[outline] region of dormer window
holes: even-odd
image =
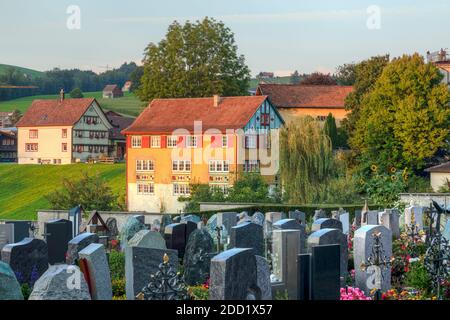
[[[38,137],[38,130],[32,129],[34,130],[29,130],[29,138],[32,139],[37,139]]]

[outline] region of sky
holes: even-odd
[[[124,62],[134,61],[140,65],[145,47],[151,42],[159,42],[164,36],[170,23],[176,20],[182,22],[188,20],[194,21],[207,16],[223,21],[234,33],[239,52],[244,55],[253,75],[263,71],[271,71],[279,75],[286,75],[297,69],[302,74],[316,71],[333,73],[338,65],[359,61],[375,55],[389,53],[391,57],[418,52],[425,55],[426,51],[436,51],[450,46],[448,34],[450,27],[450,0],[274,0],[90,0],[0,0],[0,63],[22,66],[43,71],[55,68],[76,68],[101,72],[119,66]],[[79,8],[79,21],[71,10],[71,6]]]

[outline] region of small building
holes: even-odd
[[[126,149],[126,137],[120,132],[130,126],[135,120],[135,118],[127,117],[113,111],[109,111],[105,113],[112,127],[109,134],[110,140],[110,145],[109,156],[114,158],[119,161],[125,159]]]
[[[0,128],[7,128],[12,126],[11,116],[14,114],[11,112],[0,112]]]
[[[450,161],[441,164],[427,169],[424,171],[430,173],[430,181],[432,189],[436,192],[442,187],[447,185],[450,189]]]
[[[247,172],[258,172],[272,188],[277,186],[278,145],[275,140],[276,134],[284,122],[281,116],[266,96],[215,97],[208,98],[154,99],[134,122],[122,132],[127,137],[127,179],[127,206],[129,211],[164,212],[175,213],[183,210],[185,204],[178,199],[189,196],[191,184],[205,184],[226,194],[240,174]]]
[[[349,111],[345,110],[345,99],[353,90],[353,86],[321,85],[305,85],[271,84],[259,84],[255,95],[267,95],[271,101],[276,107],[286,122],[289,122],[299,117],[310,116],[319,121],[325,121],[330,112],[336,120],[337,126],[344,119]]]
[[[34,100],[30,107],[17,124],[18,132],[18,164],[69,164],[75,162],[84,162],[102,157],[107,156],[110,144],[109,133],[112,127],[96,99],[92,98],[70,99],[65,99],[63,90],[59,99],[43,100]]]
[[[123,97],[123,92],[118,85],[106,85],[104,89],[103,90],[103,98],[112,98],[110,99],[116,98]]]
[[[17,128],[2,128],[0,131],[0,162],[17,162]]]
[[[427,60],[435,65],[443,76],[442,83],[447,85],[450,90],[450,55],[448,54],[446,49],[441,49],[440,51],[432,52],[427,52]]]
[[[132,82],[131,81],[127,81],[122,88],[122,91],[125,92],[130,92],[132,84]]]
[[[260,72],[257,77],[259,79],[273,79],[274,77],[274,73],[272,72]]]

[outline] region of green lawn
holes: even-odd
[[[12,68],[17,70],[24,74],[25,74],[32,77],[38,77],[43,75],[43,72],[31,69],[15,66],[12,65],[0,64],[0,74],[1,74],[5,73],[8,69]]]
[[[91,97],[96,98],[100,105],[105,110],[111,110],[125,115],[138,116],[146,106],[143,102],[142,102],[132,93],[124,93],[124,97],[113,99],[102,99],[102,92],[98,92],[89,92],[83,93],[85,97]],[[34,99],[57,99],[60,95],[37,95],[33,96],[25,97],[7,101],[0,102],[0,111],[11,111],[18,108],[23,114],[29,107]]]
[[[106,180],[115,193],[125,192],[125,164],[116,164],[112,165],[104,164],[79,164],[55,166],[51,165],[32,165],[0,164],[0,219],[37,219],[37,209],[49,209],[49,203],[44,197],[53,191],[62,187],[62,180],[64,177],[71,178],[81,177],[83,172],[87,171],[92,174],[97,173]]]

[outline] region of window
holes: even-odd
[[[26,152],[37,152],[38,150],[38,144],[36,143],[27,143],[26,145],[25,143],[25,148]]]
[[[244,167],[244,172],[259,172],[260,170],[260,164],[259,160],[245,160]]]
[[[137,160],[136,163],[136,171],[154,171],[154,161],[152,160]]]
[[[227,135],[223,135],[222,138],[222,146],[223,148],[227,148],[228,146],[228,137]]]
[[[190,172],[191,170],[191,161],[189,160],[176,160],[172,161],[172,170],[175,172]]]
[[[268,113],[262,113],[260,116],[260,122],[261,126],[269,126],[270,122],[270,114]]]
[[[131,142],[132,146],[132,148],[141,148],[142,142],[142,137],[140,136],[132,136]]]
[[[29,130],[29,138],[32,139],[37,139],[38,137],[38,130]]]
[[[53,159],[53,164],[61,164],[61,159]]]
[[[325,121],[327,117],[328,116],[318,116],[317,115],[316,120],[321,121]]]
[[[62,129],[62,138],[67,138],[67,129]]]
[[[161,137],[159,136],[152,136],[151,139],[151,147],[154,148],[160,148],[161,146]]]
[[[170,148],[175,148],[177,145],[178,140],[177,136],[168,136],[167,139],[167,147]]]
[[[211,189],[215,191],[223,193],[224,195],[228,195],[229,191],[229,185],[227,184],[212,184],[214,185],[210,185]]]
[[[181,196],[190,195],[190,186],[187,184],[182,184],[174,183],[173,186],[173,194],[177,196]]]
[[[197,146],[197,137],[195,136],[187,136],[186,142],[186,146],[192,148],[198,147]]]
[[[154,184],[150,182],[137,182],[137,193],[140,195],[149,195],[154,194]]]
[[[245,148],[250,149],[258,148],[257,147],[257,135],[246,135],[245,138]]]
[[[67,152],[68,148],[67,147],[67,143],[62,143],[62,152]]]
[[[219,173],[224,172],[229,172],[229,161],[227,160],[210,160],[209,163],[209,172],[215,172]]]

